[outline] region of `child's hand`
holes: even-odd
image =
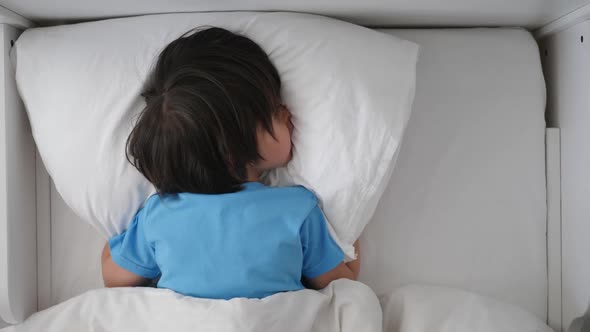
[[[357,280],[359,275],[361,260],[359,241],[357,240],[354,244],[355,251],[356,255],[356,260],[351,261],[347,263],[346,264],[351,271],[352,271],[354,276],[354,280]]]

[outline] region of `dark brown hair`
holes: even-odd
[[[187,192],[213,194],[239,191],[247,176],[246,165],[261,158],[257,150],[257,128],[260,126],[272,134],[272,117],[280,101],[281,78],[267,55],[256,43],[245,37],[220,28],[198,28],[173,41],[161,53],[147,81],[142,94],[147,102],[127,140],[126,152],[127,158],[157,189],[160,194]]]

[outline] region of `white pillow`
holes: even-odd
[[[124,152],[126,139],[132,127],[134,116],[145,106],[139,92],[157,55],[168,43],[194,27],[206,25],[222,27],[253,39],[267,52],[280,73],[283,83],[282,97],[293,113],[296,130],[294,134],[294,157],[288,168],[271,176],[282,184],[293,183],[303,184],[318,195],[335,233],[336,240],[350,257],[354,255],[351,245],[369,220],[389,178],[413,102],[418,47],[413,43],[358,26],[318,16],[289,13],[193,13],[156,15],[26,30],[16,43],[17,84],[28,111],[38,149],[59,193],[73,210],[107,237],[123,231],[154,188],[126,160]]]
[[[511,332],[553,332],[550,328],[535,316],[516,306],[498,301],[470,292],[450,288],[435,286],[411,285],[400,288],[387,296],[382,296],[380,300],[383,310],[383,332]]]

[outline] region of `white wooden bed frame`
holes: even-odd
[[[39,303],[40,299],[49,299],[48,294],[39,294],[38,290],[50,291],[50,280],[37,277],[37,271],[50,271],[50,231],[51,223],[50,198],[51,180],[37,154],[24,106],[17,93],[14,71],[9,57],[12,41],[16,40],[22,30],[32,26],[31,22],[17,15],[0,9],[0,17],[9,24],[0,24],[0,47],[1,51],[0,64],[0,98],[0,318],[9,323],[17,323],[22,321],[40,307],[46,307],[47,303]],[[562,273],[561,220],[560,153],[560,136],[559,129],[547,129],[546,138],[547,230],[547,278],[548,282],[547,315],[548,324],[557,331],[561,331],[564,326],[562,319]],[[547,34],[560,29],[566,24],[573,23],[571,19],[563,21],[561,25],[549,26],[539,30],[539,34]]]
[[[9,56],[11,45],[19,35],[19,31],[14,27],[2,24],[0,28],[0,40],[2,52],[0,64],[0,101],[0,235],[0,290],[0,316],[9,323],[14,323],[22,320],[35,311],[37,307],[37,256],[36,239],[37,229],[36,200],[36,151],[24,106],[18,95],[12,66]]]

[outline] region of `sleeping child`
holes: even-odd
[[[190,32],[170,43],[161,53],[144,89],[146,105],[127,140],[127,159],[157,188],[157,194],[150,197],[136,214],[125,232],[110,239],[105,246],[102,255],[102,274],[106,287],[143,286],[158,277],[157,286],[189,296],[214,299],[261,298],[281,292],[301,290],[305,286],[319,290],[338,278],[357,279],[361,260],[343,263],[344,255],[329,234],[326,220],[315,195],[304,187],[268,187],[259,181],[264,172],[287,165],[292,156],[291,136],[294,129],[288,108],[282,104],[280,95],[281,83],[278,73],[265,52],[252,40],[220,28],[207,28]]]

